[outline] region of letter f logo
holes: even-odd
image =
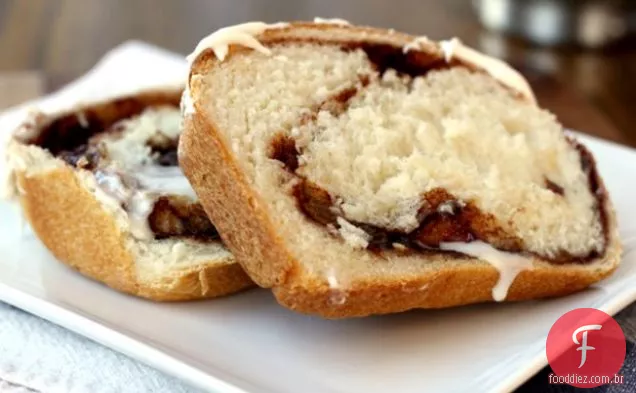
[[[577,348],[577,351],[581,351],[581,362],[578,368],[580,368],[585,364],[587,351],[595,350],[596,348],[587,345],[588,331],[593,330],[600,330],[602,327],[602,325],[584,325],[575,330],[572,336],[572,339],[575,344],[580,344],[581,346]],[[582,332],[582,343],[578,341],[577,335]]]

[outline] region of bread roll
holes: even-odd
[[[559,296],[581,290],[611,274],[620,262],[621,249],[614,211],[590,152],[567,133],[552,114],[538,107],[528,83],[518,72],[499,60],[485,56],[455,40],[440,43],[392,31],[334,23],[295,23],[270,25],[254,22],[223,29],[202,40],[191,56],[191,68],[184,101],[184,131],[178,152],[181,166],[226,244],[256,283],[272,289],[280,304],[300,312],[334,318],[398,312],[415,308],[438,308],[490,301],[510,301]]]
[[[215,229],[205,214],[188,182],[177,165],[176,150],[181,124],[179,105],[181,90],[156,90],[79,107],[68,112],[48,114],[35,113],[16,132],[8,147],[8,161],[12,171],[12,184],[26,216],[37,235],[57,259],[83,274],[120,291],[159,301],[191,300],[225,295],[253,286],[252,282],[222,243]]]

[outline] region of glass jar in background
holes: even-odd
[[[535,44],[545,46],[577,45],[587,48],[601,48],[632,36],[636,33],[636,1],[632,0],[474,0],[473,2],[480,20],[485,27],[494,31],[523,38]]]

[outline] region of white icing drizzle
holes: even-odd
[[[125,175],[110,169],[100,169],[94,173],[97,186],[97,190],[96,197],[105,203],[114,207],[125,205],[126,215],[128,219],[129,227],[132,236],[138,239],[145,240],[150,240],[155,237],[148,224],[148,217],[153,209],[156,197],[149,193],[139,190],[135,187],[125,184],[124,177]],[[131,181],[128,177],[127,182]]]
[[[334,274],[331,274],[327,276],[327,279],[330,289],[339,289],[339,285],[337,279]]]
[[[395,249],[402,251],[404,251],[408,249],[404,244],[398,243],[392,243],[392,247]]]
[[[163,167],[154,165],[142,166],[132,173],[124,173],[114,168],[105,168],[95,171],[95,177],[97,185],[107,198],[116,201],[116,205],[125,205],[132,235],[136,238],[145,240],[152,239],[154,235],[148,224],[148,217],[152,212],[157,198],[162,195],[172,195],[185,196],[196,200],[196,195],[187,180],[178,167]]]
[[[20,141],[26,141],[30,140],[39,136],[40,130],[38,126],[44,116],[41,112],[34,108],[30,108],[26,117],[23,123],[19,127],[13,134],[14,138]]]
[[[135,172],[134,176],[146,190],[163,194],[172,194],[196,198],[196,195],[190,184],[179,167],[175,166],[161,166],[153,165],[151,166],[144,166]]]
[[[196,194],[183,174],[179,167],[165,167],[154,165],[145,165],[127,174],[113,168],[105,168],[95,171],[95,177],[98,187],[109,198],[116,201],[118,205],[125,205],[132,235],[139,239],[152,239],[154,235],[148,224],[148,217],[152,212],[157,198],[162,195],[177,195],[196,199]]]
[[[321,24],[343,25],[350,25],[350,22],[344,19],[338,18],[325,18],[315,17],[314,19],[314,23]]]
[[[143,191],[136,191],[130,199],[127,207],[131,233],[135,237],[139,239],[152,239],[154,235],[149,225],[148,220],[149,215],[152,213],[156,199],[156,195]]]
[[[330,290],[329,297],[329,303],[333,305],[340,306],[345,304],[347,300],[348,295],[346,291],[336,277],[336,272],[332,267],[327,274],[327,282]]]
[[[120,202],[127,202],[131,198],[132,194],[131,188],[124,184],[123,175],[113,170],[101,169],[94,173],[97,185],[109,196]]]
[[[440,44],[441,49],[444,55],[444,58],[447,63],[451,61],[454,55],[454,53],[456,46],[460,43],[459,39],[455,37],[449,40],[441,41]]]
[[[193,98],[190,92],[189,83],[186,83],[186,85],[182,95],[180,103],[181,111],[182,115],[185,116],[193,115],[195,113],[194,102]]]
[[[347,244],[356,249],[365,249],[368,245],[371,238],[365,231],[358,227],[352,224],[345,219],[339,216],[337,220],[339,227],[338,231]]]
[[[173,263],[177,263],[181,260],[182,260],[188,250],[186,244],[182,242],[179,242],[174,244],[171,250],[171,254],[173,258]],[[201,280],[202,283],[207,282],[206,280]]]
[[[490,264],[499,271],[499,278],[492,290],[492,296],[495,301],[503,301],[507,296],[508,291],[518,274],[523,271],[532,269],[533,265],[532,260],[522,255],[500,251],[488,244],[480,241],[476,241],[468,243],[459,242],[445,243],[440,243],[440,249],[450,251],[454,251],[478,258]]]
[[[421,36],[416,38],[412,41],[407,44],[403,47],[403,53],[405,54],[412,50],[417,50],[422,49],[422,45],[425,44],[430,44],[431,42],[429,38],[425,36]]]
[[[179,111],[174,108],[147,109],[139,116],[123,120],[119,123],[125,128],[122,135],[106,135],[99,142],[102,148],[107,149],[107,155],[111,161],[95,170],[92,174],[86,173],[94,182],[95,197],[101,202],[113,209],[120,209],[123,205],[132,235],[139,239],[154,239],[154,234],[148,224],[148,217],[153,210],[157,198],[162,195],[172,195],[181,196],[196,200],[196,195],[180,168],[175,166],[161,166],[154,163],[153,155],[146,143],[152,138],[160,135],[172,139],[176,138],[180,132],[180,120]],[[26,172],[29,167],[29,161],[24,158],[26,154],[7,154],[7,171],[2,173],[2,197],[9,199],[24,194],[15,178],[15,172]],[[29,139],[37,136],[40,114],[32,114],[16,133],[15,138]],[[41,149],[22,145],[17,141],[9,141],[7,149],[19,146],[23,149]],[[80,125],[86,126],[87,120],[83,112],[79,112],[75,114]]]
[[[444,214],[448,214],[450,215],[455,214],[455,202],[445,202],[441,204],[437,207],[437,212]]]
[[[523,95],[531,102],[536,104],[536,99],[532,90],[526,79],[517,71],[502,60],[488,56],[474,49],[464,45],[459,39],[454,38],[450,40],[440,42],[440,47],[444,55],[445,61],[449,62],[454,58],[462,60],[475,65],[483,70],[502,83]]]
[[[85,113],[82,111],[81,111],[76,114],[76,117],[78,121],[78,122],[82,128],[87,128],[89,127],[89,123]]]
[[[241,24],[222,28],[202,39],[191,54],[187,56],[187,60],[191,65],[201,53],[208,49],[212,49],[215,55],[220,61],[224,60],[228,53],[230,45],[241,45],[255,50],[267,55],[271,54],[270,50],[262,45],[255,37],[260,34],[269,29],[282,28],[289,25],[286,23],[269,24],[262,22],[248,22]]]
[[[267,55],[271,54],[270,50],[261,44],[255,37],[269,29],[282,28],[290,25],[286,23],[269,24],[262,22],[249,22],[223,28],[202,39],[191,54],[186,57],[191,65],[197,57],[207,49],[212,49],[216,57],[222,62],[228,54],[230,44],[241,45],[255,50]],[[531,102],[536,104],[536,99],[529,84],[521,74],[503,61],[486,55],[466,46],[457,38],[440,42],[440,48],[444,55],[446,62],[450,62],[454,57],[476,65],[504,84],[519,92]],[[426,37],[422,36],[415,39],[403,47],[403,53],[407,53],[411,50],[420,49],[423,44],[431,41]],[[313,22],[344,25],[350,23],[346,20],[335,18],[331,19],[315,18]]]
[[[26,194],[19,181],[16,174],[19,172],[28,172],[30,161],[22,154],[13,150],[22,149],[22,145],[17,139],[14,132],[14,138],[13,140],[9,134],[9,139],[6,143],[4,152],[5,166],[0,169],[0,199],[11,201],[15,201],[18,197]]]
[[[152,213],[156,199],[163,195],[181,196],[196,200],[194,191],[178,166],[162,166],[156,163],[154,156],[147,142],[159,136],[175,139],[179,134],[181,117],[178,110],[172,108],[148,109],[139,116],[119,122],[125,128],[122,135],[106,135],[99,143],[107,151],[110,162],[96,170],[94,174],[100,199],[105,203],[116,208],[123,206],[129,221],[130,230],[133,236],[140,239],[151,239],[155,236],[148,224],[148,217]]]

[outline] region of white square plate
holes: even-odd
[[[338,321],[329,321],[295,314],[278,306],[269,291],[255,290],[218,300],[183,304],[156,304],[119,294],[85,278],[57,262],[29,231],[25,231],[17,209],[7,203],[0,203],[0,299],[40,316],[196,385],[215,392],[323,392],[374,392],[471,391],[478,386],[480,391],[510,391],[546,365],[544,346],[548,331],[558,317],[576,307],[595,307],[613,314],[636,299],[636,254],[631,246],[636,238],[636,212],[631,205],[636,198],[633,176],[636,171],[636,151],[587,137],[582,138],[595,155],[617,209],[626,251],[623,262],[616,274],[587,291],[559,299],[511,304],[488,304],[436,311],[416,311],[390,316]]]

